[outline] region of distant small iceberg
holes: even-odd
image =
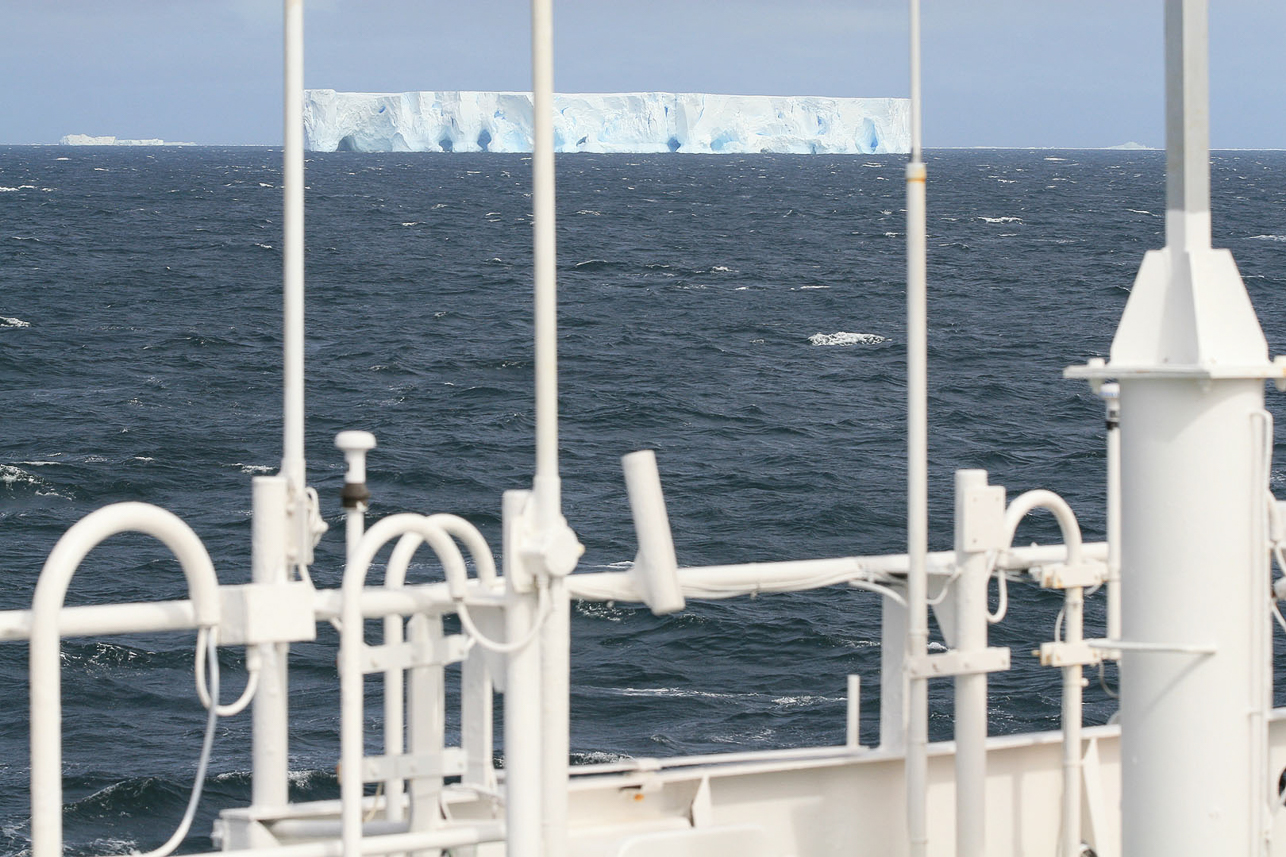
[[[60,138],[60,145],[67,146],[192,146],[197,144],[188,142],[168,142],[159,138],[139,139],[132,139],[118,138],[114,136],[95,136],[80,134],[69,134]]]
[[[1131,141],[1125,143],[1107,147],[1109,150],[1149,150],[1154,148],[1137,142]]]

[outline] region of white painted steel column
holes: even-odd
[[[258,687],[252,705],[252,803],[255,808],[284,807],[288,802],[288,776],[289,694],[287,665],[290,645],[283,643],[257,645],[261,662]],[[287,550],[287,480],[283,475],[258,476],[252,480],[253,492],[252,541],[252,582],[259,584],[275,584],[289,582],[290,572]]]
[[[1267,347],[1230,253],[1210,249],[1206,0],[1166,0],[1167,121],[1166,249],[1146,254],[1112,348],[1110,370],[1120,379],[1122,496],[1121,671],[1122,853],[1184,857],[1263,854],[1270,774],[1258,760],[1266,738],[1262,719],[1264,678],[1270,665],[1263,629],[1269,580],[1262,522],[1267,477],[1255,451],[1261,420]],[[1151,644],[1155,650],[1130,649],[1137,643]]]
[[[908,550],[906,664],[919,662],[927,653],[928,630],[927,609],[927,331],[925,187],[926,173],[921,150],[920,48],[920,0],[910,0],[911,127],[912,133],[912,157],[906,168],[907,220],[907,258],[908,486],[907,530]],[[927,678],[908,676],[906,702],[906,794],[909,854],[913,857],[923,857],[927,849],[927,817],[926,812],[928,720]]]
[[[539,857],[543,854],[541,788],[542,749],[541,668],[540,647],[534,642],[506,656],[503,721],[506,857]],[[515,581],[523,561],[518,555],[523,511],[531,496],[528,491],[504,491],[502,508],[503,528],[502,562],[507,591],[506,615],[507,641],[523,640],[537,620],[537,600],[534,594],[515,592]]]
[[[1246,610],[1256,588],[1267,591],[1268,576],[1250,533],[1255,516],[1262,513],[1252,499],[1267,488],[1252,481],[1251,416],[1263,407],[1263,380],[1213,382],[1204,392],[1200,381],[1122,379],[1123,539],[1122,622],[1123,640],[1216,647],[1213,655],[1123,650],[1121,667],[1122,781],[1123,854],[1210,855],[1258,854],[1257,845],[1246,837],[1255,805],[1265,800],[1269,774],[1246,776],[1247,759],[1258,740],[1252,728],[1254,674],[1269,667],[1264,653],[1252,646],[1252,625],[1269,619]]]
[[[986,827],[986,741],[988,729],[987,714],[987,673],[957,675],[954,680],[956,803],[956,857],[985,857]],[[955,479],[955,546],[959,576],[954,583],[955,633],[955,650],[963,654],[982,654],[988,647],[987,592],[989,578],[986,551],[969,551],[965,542],[968,523],[967,495],[970,490],[987,487],[987,472],[983,470],[958,470]]]

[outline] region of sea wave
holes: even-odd
[[[831,334],[827,334],[819,332],[810,336],[808,341],[815,346],[842,346],[879,344],[887,341],[886,337],[877,334],[845,332],[841,331]]]

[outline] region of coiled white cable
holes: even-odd
[[[551,611],[551,605],[546,583],[538,580],[538,616],[525,637],[519,640],[506,643],[502,643],[488,638],[474,623],[463,599],[456,599],[455,606],[463,629],[471,641],[492,652],[503,654],[509,654],[522,650],[536,639]]]
[[[229,717],[241,713],[248,705],[257,691],[261,662],[260,653],[253,647],[247,647],[247,664],[248,680],[241,696],[236,702],[226,705],[217,705],[217,712],[219,717]],[[202,662],[198,657],[196,671],[196,684],[199,699],[208,710],[217,698],[217,691],[206,689],[205,672]]]
[[[997,578],[997,607],[994,613],[989,611],[986,616],[988,624],[996,624],[1002,621],[1007,613],[1008,603],[1008,595],[1007,591],[1008,577],[1004,569],[999,568],[997,562],[998,556],[993,552],[988,553],[988,578],[994,573]]]

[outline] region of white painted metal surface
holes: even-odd
[[[1210,248],[1205,0],[1166,0],[1168,201],[1166,247],[1145,257],[1110,357],[1066,373],[1090,379],[1107,403],[1108,543],[1083,544],[1073,511],[1050,491],[1027,492],[1009,504],[982,470],[957,473],[954,550],[927,551],[925,172],[921,147],[918,0],[911,4],[912,156],[907,168],[908,548],[904,554],[678,568],[654,455],[645,451],[623,459],[640,552],[632,571],[572,575],[582,549],[562,515],[558,469],[551,2],[532,0],[536,448],[533,488],[503,496],[503,577],[479,531],[453,515],[399,514],[365,528],[365,456],[375,438],[350,431],[336,439],[346,458],[347,561],[341,590],[316,590],[309,577],[312,545],[323,529],[306,479],[303,440],[303,307],[302,1],[285,0],[284,424],[282,473],[253,481],[252,584],[220,586],[200,540],[174,515],[144,504],[120,504],[95,512],[68,531],[45,564],[31,611],[0,612],[0,641],[31,639],[32,857],[52,857],[62,851],[58,642],[64,637],[199,628],[203,639],[248,646],[249,683],[240,701],[221,707],[212,675],[212,718],[254,697],[252,806],[223,812],[215,831],[225,851],[248,857],[349,857],[470,850],[479,857],[749,855],[1080,855],[1083,843],[1100,856],[1286,853],[1286,816],[1271,798],[1271,783],[1286,764],[1286,712],[1271,712],[1268,486],[1272,424],[1263,408],[1263,379],[1286,373],[1273,363],[1230,254]],[[568,767],[569,599],[643,601],[658,613],[681,609],[687,601],[825,588],[839,584],[878,593],[884,605],[879,747],[860,745],[859,676],[849,676],[844,746]],[[1042,586],[1064,589],[1061,636],[1039,645],[1041,663],[1063,670],[1063,723],[1059,732],[988,738],[987,672],[1009,668],[1010,651],[988,645],[988,624],[1004,620],[1004,571],[1030,571]],[[289,804],[288,644],[315,636],[316,622],[340,623],[340,800]],[[126,529],[154,534],[180,559],[191,595],[182,601],[66,608],[61,603],[75,568],[99,540]],[[1121,727],[1081,728],[1082,667],[1122,657]],[[928,744],[926,684],[933,677],[954,678],[955,742]],[[364,755],[363,675],[384,675],[384,753]],[[1020,518],[1038,507],[1055,513],[1066,544],[1010,548]],[[461,746],[446,746],[444,666],[463,661]],[[1107,583],[1107,637],[1086,640],[1082,625],[1086,589]],[[406,581],[408,562],[423,544],[440,557],[447,580],[429,585]],[[503,693],[505,769],[492,770],[492,692]],[[949,651],[929,655],[927,598],[932,589]],[[383,582],[364,579],[377,550],[396,539]],[[384,620],[382,644],[364,642],[365,620]],[[988,586],[999,575],[1001,603],[989,613]],[[463,631],[447,636],[442,617],[454,614]],[[379,797],[363,796],[369,782],[382,783]]]

